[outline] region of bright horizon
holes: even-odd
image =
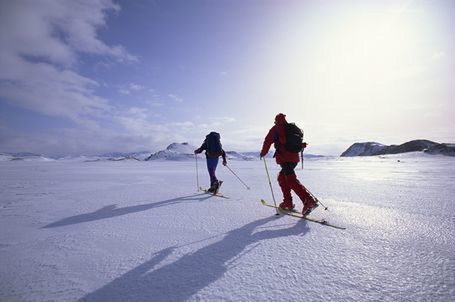
[[[338,155],[355,142],[374,141],[385,144],[400,144],[413,139],[427,139],[441,143],[454,143],[455,109],[455,80],[455,2],[447,0],[429,1],[398,1],[143,1],[67,1],[42,2],[30,1],[1,2],[0,10],[0,152],[31,152],[49,155],[64,154],[89,154],[113,152],[157,151],[174,142],[186,142],[198,146],[210,130],[220,132],[225,150],[258,151],[277,113],[282,112],[304,129],[308,153]]]

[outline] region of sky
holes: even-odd
[[[32,152],[51,156],[161,150],[173,142],[188,142],[199,147],[208,131],[220,132],[225,150],[259,151],[277,113],[285,113],[289,122],[294,122],[304,130],[308,153],[338,155],[355,142],[375,141],[385,144],[400,144],[413,139],[428,139],[438,142],[455,143],[455,34],[455,1],[445,0],[386,1],[320,0],[308,1],[234,0],[78,1],[0,1],[0,152]]]

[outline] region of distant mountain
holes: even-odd
[[[116,161],[130,159],[140,160],[144,160],[151,155],[149,151],[142,151],[140,152],[127,152],[129,153],[121,152],[116,152],[106,153],[102,155],[100,156],[108,159]]]
[[[387,146],[383,151],[382,149],[381,154],[394,154],[405,153],[410,152],[423,151],[438,144],[438,143],[427,140],[414,140],[402,144],[400,145],[393,145]]]
[[[450,156],[455,156],[455,144],[449,144],[441,143],[443,144],[438,144],[431,147],[426,150],[424,150],[425,153],[432,154],[440,154]]]
[[[15,152],[17,153],[11,152],[3,152],[1,153],[0,154],[0,161],[53,161],[53,159],[46,157],[42,155],[28,152]]]
[[[259,159],[260,152],[258,151],[253,151],[249,152],[242,152],[241,154],[250,158],[255,159]],[[269,152],[266,157],[268,158],[272,158],[273,156],[273,152]]]
[[[342,157],[359,156],[367,156],[381,154],[380,152],[387,146],[379,143],[373,142],[364,142],[362,143],[355,143],[352,145],[345,151],[341,154]]]
[[[242,155],[253,159],[259,159],[260,153],[259,151],[253,151],[251,152],[241,152]],[[323,155],[319,155],[304,153],[303,156],[305,158],[317,158],[326,157]],[[273,158],[274,152],[274,151],[275,150],[271,149],[266,156],[266,158]]]
[[[30,161],[52,161],[83,162],[95,162],[118,161],[138,161],[161,160],[172,160],[176,161],[187,160],[194,160],[194,151],[197,147],[186,142],[181,143],[172,143],[164,150],[153,153],[149,151],[133,152],[112,152],[100,154],[82,155],[61,155],[53,157],[49,157],[38,154],[27,152],[18,152],[14,153],[10,152],[0,152],[0,161],[19,161],[23,160]],[[226,151],[226,153],[228,160],[243,160],[247,161],[254,160],[259,160],[259,151],[248,152]],[[304,158],[314,158],[323,157],[325,156],[319,155],[308,154],[304,153]],[[275,150],[270,150],[266,157],[268,158],[272,158]],[[199,157],[205,157],[203,152]]]
[[[229,161],[230,160],[253,160],[258,157],[255,157],[249,154],[245,153],[241,153],[234,151],[226,151],[226,155]]]
[[[400,145],[384,145],[379,143],[373,142],[355,143],[352,145],[345,151],[341,155],[342,157],[363,156],[369,156],[391,154],[407,153],[408,152],[425,151],[429,150],[439,144],[435,142],[430,141],[421,139],[422,140],[414,140],[404,143]]]
[[[146,161],[153,160],[176,160],[178,161],[183,160],[194,159],[194,150],[198,148],[185,142],[183,143],[172,143],[165,149],[152,154],[145,159]],[[229,160],[254,160],[259,159],[259,152],[246,152],[226,151],[226,155]],[[273,152],[269,152],[268,157],[272,157]],[[308,156],[311,157],[311,155]]]
[[[186,142],[182,143],[173,143],[168,146],[166,150],[162,150],[152,154],[148,157],[144,159],[147,161],[152,160],[159,160],[157,159],[166,160],[177,160],[175,161],[190,159],[194,159],[194,151],[198,148],[192,145],[191,145]]]

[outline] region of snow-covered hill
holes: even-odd
[[[159,151],[151,155],[145,159],[146,161],[153,160],[158,160],[160,159],[180,161],[185,160],[194,160],[194,151],[198,148],[185,142],[183,143],[172,143],[164,150]],[[252,154],[241,153],[234,151],[226,151],[226,153],[228,160],[252,160],[258,158],[251,155]],[[203,153],[198,157],[204,157]]]
[[[53,161],[54,159],[37,154],[26,152],[21,152],[19,153],[0,153],[0,161]]]
[[[257,157],[252,156],[248,154],[245,154],[234,151],[226,151],[226,155],[229,160],[253,160],[257,158]]]
[[[141,151],[143,152],[127,152],[129,153],[121,152],[116,152],[106,153],[100,156],[103,158],[106,158],[112,160],[118,160],[116,161],[123,160],[133,159],[140,160],[144,160],[148,157],[150,156],[150,152],[146,151]]]
[[[146,161],[163,159],[168,160],[173,160],[178,161],[191,159],[195,158],[194,151],[198,148],[186,142],[183,143],[172,143],[164,150],[159,151],[151,155],[145,159]]]
[[[427,153],[432,154],[440,154],[448,156],[455,156],[455,144],[446,144],[442,143],[444,144],[438,144],[431,147],[424,151]]]
[[[380,154],[380,152],[387,146],[376,142],[364,142],[362,143],[355,143],[352,145],[345,151],[341,154],[342,157],[359,156],[367,156]]]
[[[193,161],[195,159],[194,155],[194,151],[197,147],[186,142],[182,143],[171,143],[165,150],[161,150],[152,154],[146,151],[138,152],[115,152],[105,153],[98,155],[89,155],[63,156],[52,158],[41,155],[30,153],[0,153],[0,161],[23,160],[32,160],[51,161],[56,160],[70,162],[89,162],[112,161],[139,161],[162,160],[180,161],[189,160]],[[228,160],[259,160],[259,152],[248,152],[226,151],[226,153]],[[304,153],[304,158],[321,158],[324,156]],[[269,152],[267,158],[273,158],[273,152]],[[197,156],[202,159],[205,157],[203,152]]]
[[[375,142],[355,143],[352,145],[345,151],[341,155],[342,157],[361,156],[385,155],[388,154],[397,154],[411,152],[422,151],[426,152],[430,154],[437,154],[450,155],[455,154],[455,149],[454,144],[440,144],[427,140],[422,139],[418,140],[414,140],[404,143],[400,145],[385,145]]]

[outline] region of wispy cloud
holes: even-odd
[[[168,97],[173,100],[179,103],[182,103],[183,101],[184,100],[180,97],[174,94],[168,94]]]
[[[141,85],[134,83],[130,83],[126,85],[125,86],[118,89],[118,92],[125,95],[130,95],[131,93],[141,91],[145,89],[145,87]]]
[[[215,122],[222,123],[229,123],[234,122],[237,120],[233,117],[209,117],[208,119]]]
[[[79,122],[91,115],[99,116],[111,110],[109,102],[95,93],[98,82],[79,73],[77,67],[78,59],[82,53],[107,57],[119,62],[133,62],[138,60],[121,46],[109,46],[98,38],[97,31],[100,27],[106,26],[106,19],[109,12],[118,12],[120,7],[110,1],[101,0],[99,1],[10,1],[2,2],[0,13],[0,78],[0,97],[9,102],[44,114],[65,117]]]
[[[236,119],[232,117],[206,117],[208,118],[204,119],[204,122],[199,125],[199,127],[204,128],[216,128],[225,125],[229,123],[232,123],[236,121]],[[201,119],[199,116],[195,118],[197,119]]]
[[[79,121],[85,115],[91,115],[98,116],[111,110],[107,100],[94,94],[94,89],[98,86],[97,82],[81,75],[71,70],[61,70],[56,67],[49,64],[41,63],[32,63],[16,57],[9,60],[7,64],[0,64],[8,69],[14,68],[15,72],[8,73],[4,70],[0,71],[0,96],[5,99],[13,103],[34,111],[40,112],[49,115],[59,116],[69,118],[75,121]]]
[[[129,84],[129,89],[135,91],[139,91],[144,89],[144,87],[138,84],[132,83]]]
[[[130,90],[123,88],[121,88],[117,91],[120,93],[125,95],[129,95],[131,94]]]

